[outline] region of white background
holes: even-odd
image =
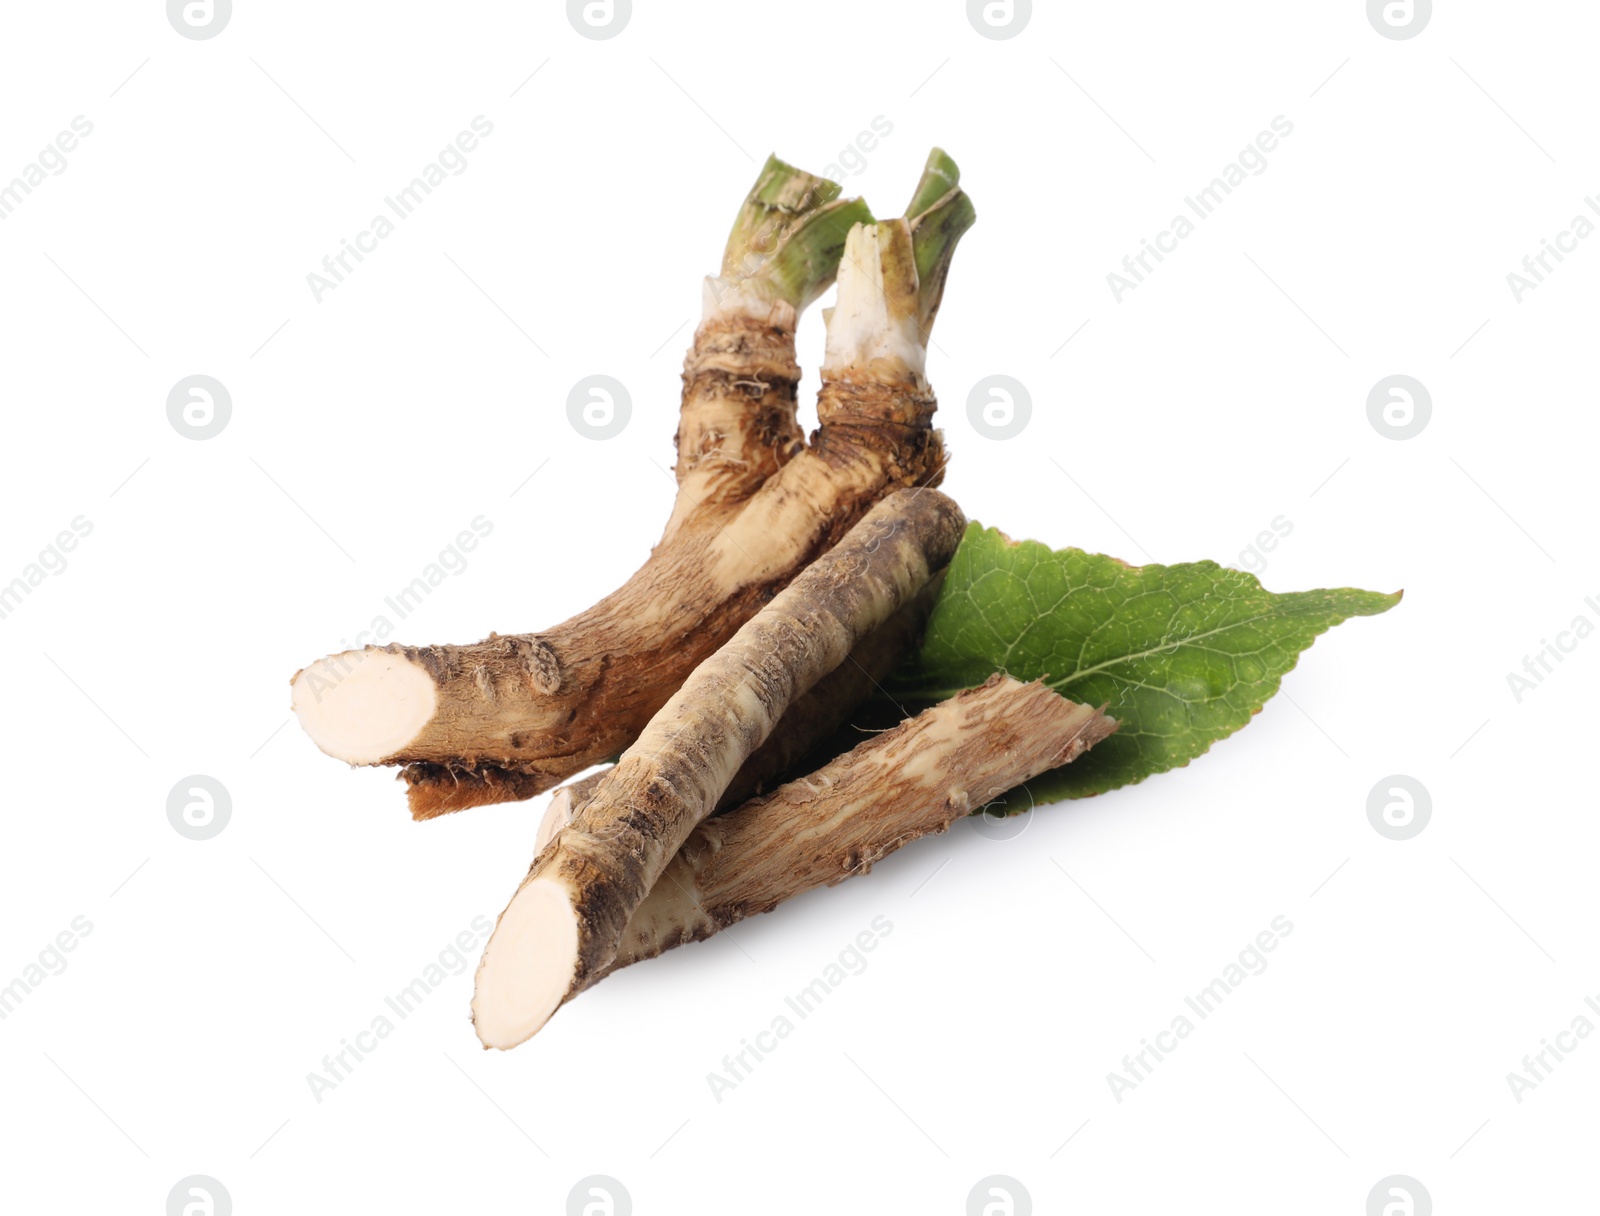
[[[976,1180],[1000,1172],[1023,1183],[1037,1212],[1361,1213],[1382,1176],[1420,1179],[1439,1214],[1589,1209],[1599,1035],[1516,1102],[1505,1076],[1600,996],[1594,946],[1593,684],[1600,640],[1586,640],[1519,704],[1505,678],[1600,595],[1592,534],[1595,240],[1585,243],[1518,304],[1505,279],[1600,188],[1593,145],[1593,5],[1449,3],[1410,41],[1379,37],[1359,3],[1041,4],[1016,38],[979,37],[959,3],[637,3],[619,37],[580,38],[558,4],[239,4],[219,37],[192,42],[141,3],[8,5],[0,48],[0,180],[9,180],[80,113],[95,129],[0,225],[5,417],[0,582],[16,577],[79,514],[94,530],[0,626],[9,708],[0,985],[18,977],[77,915],[94,929],[0,1026],[7,1210],[160,1213],[180,1176],[219,1178],[238,1212],[560,1212],[583,1175],[620,1179],[638,1212],[963,1211]],[[1252,726],[1188,768],[1089,802],[1051,807],[1009,842],[958,825],[851,882],[606,981],[512,1054],[479,1052],[466,1017],[476,954],[320,1103],[306,1080],[477,917],[497,914],[525,868],[543,799],[412,824],[389,772],[345,770],[286,722],[290,674],[354,636],[478,514],[494,531],[394,637],[432,643],[551,625],[623,581],[667,518],[679,361],[732,214],[768,150],[820,171],[880,115],[894,128],[844,181],[885,215],[899,212],[933,143],[957,157],[980,218],[958,253],[929,365],[953,459],[945,485],[972,517],[1016,535],[1159,562],[1239,556],[1281,514],[1294,525],[1263,572],[1269,588],[1406,588],[1402,606],[1323,637]],[[1105,278],[1280,114],[1294,133],[1145,283],[1117,303]],[[494,124],[468,163],[319,304],[305,280],[479,114]],[[1280,914],[1294,933],[1149,1079],[1117,1101],[1105,1079]],[[894,928],[856,974],[719,1103],[705,1079],[881,914]],[[633,420],[613,441],[585,440],[566,421],[567,389],[597,372],[629,387]],[[998,372],[1028,386],[1034,415],[1018,440],[985,440],[966,416],[971,385]],[[1368,424],[1367,391],[1394,372],[1420,378],[1434,400],[1428,428],[1400,443]],[[231,791],[232,821],[211,841],[185,840],[166,821],[168,790],[198,772]],[[225,431],[198,443],[168,425],[168,389],[197,372],[223,381],[234,405]],[[1368,791],[1397,772],[1431,791],[1432,822],[1400,844],[1367,823]],[[800,333],[810,403],[823,334],[816,311]]]

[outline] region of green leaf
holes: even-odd
[[[970,526],[947,572],[920,654],[898,677],[893,693],[912,700],[941,700],[1002,670],[1021,680],[1041,679],[1072,700],[1100,706],[1121,722],[1120,730],[1073,763],[1038,777],[1026,787],[1035,801],[1082,797],[1107,791],[1186,764],[1249,722],[1318,635],[1349,617],[1382,614],[1402,597],[1346,588],[1273,595],[1255,577],[1208,562],[1133,567],[1109,557],[1009,538],[975,523]]]

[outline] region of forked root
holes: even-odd
[[[765,741],[787,708],[840,664],[858,643],[916,595],[952,557],[965,523],[958,506],[938,492],[901,491],[884,500],[836,547],[812,564],[712,657],[695,669],[601,783],[594,796],[536,858],[529,874],[503,914],[479,967],[475,1023],[485,1044],[508,1048],[535,1033],[562,1003],[612,963],[628,921],[688,835],[714,808],[738,769]]]
[[[471,646],[369,647],[320,659],[293,677],[292,705],[306,731],[324,752],[354,765],[418,763],[435,767],[412,775],[410,799],[417,818],[508,796],[513,775],[546,787],[623,749],[693,666],[736,630],[775,590],[769,579],[714,576],[693,561],[745,500],[804,446],[796,415],[795,329],[799,312],[832,283],[849,228],[872,217],[860,200],[840,200],[840,186],[771,158],[741,207],[726,246],[720,275],[707,280],[706,309],[685,362],[677,438],[679,492],[667,529],[648,562],[627,584],[592,608],[541,634],[494,635]],[[477,782],[457,783],[457,771],[477,774]]]
[[[938,153],[916,194],[922,209],[910,218],[871,225],[861,204],[834,200],[838,188],[773,161],[740,215],[721,274],[708,285],[705,315],[687,363],[678,437],[679,496],[661,541],[629,583],[584,613],[540,634],[495,635],[473,646],[384,647],[335,655],[308,666],[294,678],[293,707],[319,748],[352,764],[405,764],[410,806],[416,818],[537,793],[624,750],[691,672],[809,564],[832,546],[877,502],[897,489],[938,484],[945,460],[932,420],[935,402],[923,374],[926,341],[956,242],[972,221],[971,203],[954,184],[954,166]],[[796,315],[839,270],[839,292],[818,408],[821,426],[807,448],[794,422],[794,327]]]

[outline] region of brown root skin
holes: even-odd
[[[662,540],[670,539],[680,511],[713,509],[740,503],[805,445],[796,417],[798,383],[802,373],[795,359],[796,312],[790,305],[779,301],[764,322],[743,316],[710,318],[700,326],[684,365],[683,402],[675,445],[678,457],[675,471],[682,493]]]
[[[539,638],[561,657],[562,686],[557,694],[540,693],[524,673],[522,640],[494,639],[474,646],[429,648],[426,660],[438,686],[437,714],[409,743],[378,763],[404,763],[411,815],[420,820],[468,807],[531,797],[624,750],[688,675],[793,578],[841,539],[882,496],[899,488],[936,486],[942,479],[943,447],[933,429],[891,428],[902,437],[895,450],[874,447],[889,432],[857,418],[822,427],[815,442],[764,484],[732,518],[716,528],[706,525],[706,511],[690,515],[622,590]]]
[[[697,826],[631,918],[612,964],[588,978],[590,984],[619,968],[709,936],[746,917],[766,912],[798,894],[868,872],[883,856],[924,835],[946,831],[952,823],[1040,773],[1069,762],[1118,727],[1101,710],[1068,701],[1041,683],[1025,684],[998,673],[980,687],[966,691],[869,740],[819,770]]]
[[[763,792],[794,769],[847,722],[854,711],[880,689],[898,663],[912,652],[930,614],[943,578],[942,570],[913,601],[898,611],[856,646],[843,662],[788,708],[767,740],[744,763],[718,801],[716,811],[721,812]],[[556,789],[541,821],[535,844],[535,854],[588,803],[609,770],[602,770]]]
[[[592,799],[543,850],[500,920],[479,967],[474,1019],[485,1045],[509,1047],[533,1034],[564,1001],[611,963],[627,923],[689,833],[712,811],[739,768],[764,742],[788,707],[843,661],[858,643],[922,590],[954,553],[966,521],[953,501],[934,491],[901,491],[880,502],[840,544],[811,564],[711,658],[697,666],[601,783]]]
[[[936,400],[920,378],[898,367],[879,369],[894,379],[882,383],[863,376],[825,380],[819,395],[819,427],[811,443],[740,502],[733,495],[739,482],[724,451],[714,461],[702,456],[686,479],[665,538],[626,586],[584,613],[543,634],[495,639],[470,647],[436,647],[419,653],[436,677],[439,710],[421,732],[378,763],[407,763],[407,797],[414,819],[424,819],[467,807],[533,796],[625,749],[686,676],[800,571],[838,542],[876,502],[896,489],[939,485],[946,460],[940,434],[931,427]],[[562,683],[557,693],[542,693],[527,674],[527,654],[536,642],[556,656]],[[711,486],[724,495],[715,502],[691,503],[692,495]],[[777,461],[779,447],[760,447],[759,454]]]
[[[881,499],[899,489],[939,485],[946,460],[940,436],[931,426],[936,402],[922,374],[925,335],[916,324],[918,282],[911,227],[904,219],[853,227],[845,243],[812,444],[801,448],[794,422],[793,307],[781,301],[708,313],[686,365],[679,441],[679,493],[662,539],[628,583],[584,613],[541,633],[495,637],[471,646],[389,647],[329,657],[296,674],[293,701],[303,726],[322,750],[351,764],[405,764],[408,798],[414,818],[535,794],[624,750],[692,672],[810,564],[834,545]]]
[[[626,585],[576,617],[538,634],[494,636],[473,646],[377,647],[320,661],[295,676],[293,702],[305,728],[326,752],[354,764],[405,764],[411,813],[420,819],[471,806],[533,796],[624,750],[689,674],[819,555],[832,547],[879,499],[899,488],[938,485],[945,457],[931,423],[935,398],[915,376],[892,383],[837,379],[824,383],[819,400],[820,426],[811,445],[778,466],[797,440],[781,422],[792,409],[793,382],[763,381],[736,389],[725,371],[699,371],[688,381],[696,402],[686,402],[679,437],[691,441],[693,456],[679,460],[682,486],[666,536]],[[431,684],[432,712],[408,738],[380,754],[353,747],[339,732],[367,730],[372,717],[362,669],[374,653],[388,654],[424,673]],[[748,393],[746,408],[764,423],[754,429],[730,433],[736,403],[728,393]],[[353,709],[339,712],[342,693]],[[331,733],[320,719],[335,718]]]
[[[488,764],[477,770],[430,763],[414,763],[401,768],[398,778],[407,784],[408,807],[414,820],[420,822],[459,810],[524,800],[535,797],[547,788],[547,778],[541,774],[530,774]]]
[[[803,444],[795,416],[794,309],[777,301],[764,325],[746,317],[713,317],[698,329],[686,366],[678,435],[680,491],[664,537],[626,586],[573,618],[539,634],[493,635],[479,644],[412,647],[394,644],[328,657],[295,674],[292,700],[303,724],[323,751],[354,764],[422,763],[440,767],[413,774],[411,799],[418,818],[518,792],[544,790],[576,771],[620,752],[687,673],[779,589],[779,578],[730,586],[715,582],[692,560],[728,523],[739,507]],[[390,708],[372,682],[404,678],[366,662],[380,653],[420,670],[433,683],[431,714],[410,737],[391,749],[373,741],[369,723]],[[491,772],[498,766],[516,777]]]

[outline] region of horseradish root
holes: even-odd
[[[842,662],[859,641],[920,592],[952,555],[964,529],[964,517],[953,501],[934,491],[903,490],[880,502],[835,548],[813,562],[715,654],[698,666],[601,782],[591,799],[541,852],[496,926],[478,970],[473,1022],[484,1045],[507,1048],[535,1033],[561,1005],[612,963],[628,921],[687,837],[713,809],[742,763],[765,741],[788,706]]]
[[[847,231],[870,214],[860,201],[838,201],[839,186],[770,158],[741,208],[725,247],[720,276],[706,281],[705,312],[685,364],[677,440],[679,493],[664,539],[629,583],[590,609],[541,634],[494,635],[475,646],[368,647],[319,660],[295,676],[292,701],[303,726],[322,750],[351,764],[425,763],[440,771],[413,774],[409,799],[418,818],[487,799],[469,787],[457,804],[454,771],[480,772],[485,785],[497,785],[492,766],[503,765],[542,788],[621,750],[694,666],[764,602],[764,587],[716,587],[686,560],[801,444],[795,398],[794,330],[798,312],[832,282]]]
[[[898,488],[938,484],[945,457],[931,420],[936,403],[923,375],[926,341],[953,250],[974,215],[949,159],[937,152],[916,194],[922,209],[909,219],[864,224],[861,205],[832,200],[838,188],[771,161],[734,229],[721,276],[707,283],[704,316],[687,363],[678,441],[680,491],[662,540],[629,582],[591,609],[544,633],[496,636],[472,646],[370,648],[322,659],[294,677],[294,706],[304,727],[322,750],[351,764],[405,764],[412,816],[424,818],[466,806],[530,796],[624,750],[691,672],[811,562],[835,544],[875,503]],[[839,286],[818,405],[820,427],[806,448],[794,426],[793,329],[797,312],[824,288],[837,269]]]
[[[315,662],[293,679],[294,710],[319,748],[352,764],[401,765],[414,818],[536,795],[603,763],[615,764],[557,789],[539,826],[533,861],[490,934],[474,978],[473,1027],[484,1047],[511,1048],[537,1033],[564,1003],[616,969],[719,932],[801,894],[866,872],[892,851],[1024,788],[1039,801],[1104,793],[1186,764],[1251,720],[1319,635],[1350,617],[1384,613],[1400,597],[1346,588],[1272,595],[1252,576],[1208,562],[1139,567],[1072,548],[1055,550],[965,522],[958,506],[937,491],[945,459],[924,364],[955,246],[975,218],[953,161],[935,148],[904,217],[878,222],[831,183],[770,159],[738,214],[684,366],[673,510],[650,557],[625,585],[584,613],[541,633],[495,634],[475,646],[368,647]],[[838,299],[828,310],[816,432],[804,438],[795,420],[798,314],[835,280]],[[1049,937],[1048,928],[1007,922],[1000,929]]]
[[[703,939],[744,918],[768,911],[798,894],[866,872],[885,855],[922,836],[945,831],[955,821],[1041,773],[1068,763],[1114,731],[1118,724],[1100,710],[1069,701],[1041,683],[1023,683],[996,672],[984,685],[962,692],[862,744],[812,773],[696,827],[630,920],[612,965],[593,979],[682,944]]]
[[[942,580],[942,571],[921,593],[860,642],[844,661],[789,707],[770,736],[739,769],[716,805],[719,812],[762,792],[845,725],[852,713],[883,687],[895,665],[910,654],[923,629]],[[555,790],[536,833],[535,854],[587,803],[609,770],[599,771]]]

